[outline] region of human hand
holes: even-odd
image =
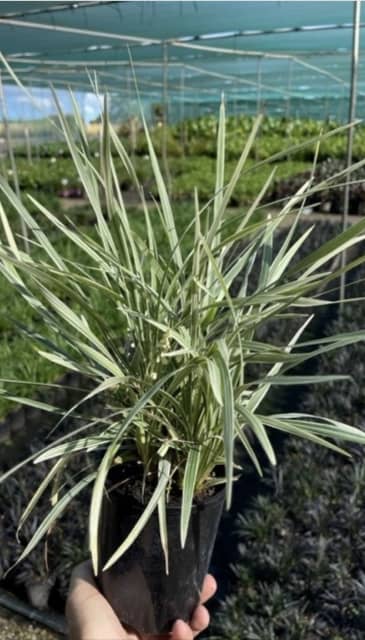
[[[142,640],[144,639],[133,631],[122,626],[112,608],[97,588],[93,575],[90,562],[85,562],[75,568],[71,578],[69,593],[66,605],[66,616],[69,626],[70,640]],[[209,614],[203,604],[213,596],[216,590],[216,582],[212,575],[207,575],[202,588],[200,604],[196,608],[189,625],[181,620],[176,621],[169,636],[169,640],[192,640],[209,625]]]

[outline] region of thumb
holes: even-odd
[[[66,616],[69,626],[70,640],[122,640],[138,640],[138,637],[134,634],[129,635],[120,623],[111,606],[97,588],[95,582],[92,571],[90,562],[85,562],[75,568],[72,574],[69,592],[66,604]]]

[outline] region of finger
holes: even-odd
[[[189,625],[181,620],[177,620],[174,624],[172,630],[171,636],[171,640],[193,640],[194,637],[193,632]]]
[[[212,597],[215,593],[217,589],[217,583],[214,577],[210,574],[209,574],[205,577],[201,593],[200,599],[200,603],[203,604]]]
[[[91,563],[87,561],[75,567],[72,573],[69,590],[67,601],[67,605],[69,608],[76,609],[82,607],[87,600],[92,600],[94,599],[104,601],[101,606],[109,606],[102,596],[96,585],[94,577],[92,572]]]
[[[126,637],[125,631],[122,627],[112,608],[97,588],[94,579],[90,563],[84,563],[75,568],[72,575],[69,593],[66,604],[66,615],[70,630],[70,639],[81,640],[100,640],[100,638],[107,640],[118,640]]]
[[[190,626],[180,620],[176,621],[173,627],[171,640],[191,640],[208,627],[210,619],[209,614],[206,608],[201,604],[196,607],[191,620]],[[201,603],[203,603],[213,596],[216,591],[217,587],[216,581],[212,575],[207,575],[204,581],[201,593]]]
[[[195,610],[191,619],[190,626],[193,632],[194,637],[208,627],[210,620],[209,612],[203,605],[199,605]]]

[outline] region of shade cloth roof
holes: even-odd
[[[170,103],[180,115],[182,106],[195,105],[197,109],[214,107],[223,88],[230,104],[245,102],[255,108],[258,102],[263,103],[280,113],[295,109],[301,115],[318,109],[341,119],[346,114],[350,72],[353,5],[352,1],[328,2],[317,1],[283,2],[262,0],[234,2],[226,1],[214,2],[158,2],[92,2],[0,2],[0,49],[25,83],[42,86],[52,81],[57,86],[71,86],[82,90],[90,87],[89,73],[96,71],[101,89],[116,92],[129,102],[134,92],[130,69],[129,56],[133,59],[139,87],[144,100],[156,103],[162,101],[164,81]],[[365,104],[365,69],[360,66],[359,91],[359,116]],[[13,81],[8,73],[4,72],[5,81]],[[361,48],[365,49],[365,40],[361,38]]]

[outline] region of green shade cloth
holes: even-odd
[[[136,106],[134,86],[129,66],[129,50],[135,65],[135,71],[144,106],[163,102],[163,70],[164,46],[159,42],[151,44],[150,39],[162,41],[186,38],[185,45],[234,50],[229,56],[223,52],[177,46],[170,41],[165,52],[167,92],[172,119],[216,110],[221,94],[224,90],[230,112],[245,109],[251,113],[262,107],[272,114],[285,115],[333,117],[342,120],[347,117],[351,52],[353,5],[352,1],[332,2],[272,2],[258,0],[237,2],[35,2],[0,2],[0,37],[1,49],[25,83],[42,86],[54,81],[56,87],[71,85],[74,89],[85,90],[91,85],[86,71],[97,71],[100,90],[119,93],[113,104],[119,106],[121,112],[132,113]],[[9,19],[29,23],[77,29],[77,33],[6,24]],[[363,114],[365,103],[365,70],[360,65],[358,116]],[[240,55],[239,50],[262,53],[269,57]],[[121,36],[145,38],[144,44],[128,41]],[[270,54],[284,54],[282,58],[271,58]],[[254,29],[265,33],[249,34]],[[243,35],[235,36],[235,31],[242,31]]]

